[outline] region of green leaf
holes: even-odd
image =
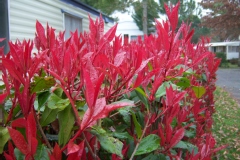
[[[186,143],[182,141],[180,141],[172,148],[176,148],[187,149],[188,147]]]
[[[14,154],[17,160],[24,160],[25,159],[25,155],[21,153],[19,149],[17,148],[14,149]]]
[[[51,94],[51,95],[47,103],[49,108],[52,109],[59,109],[59,111],[61,111],[65,109],[70,103],[69,99],[63,99],[58,96],[55,94]]]
[[[119,140],[115,138],[105,135],[98,135],[97,137],[100,143],[102,148],[106,150],[107,152],[111,153],[116,154],[121,157],[123,157],[122,155],[122,151],[123,143]]]
[[[39,109],[43,107],[49,98],[51,94],[49,91],[47,91],[40,93],[38,96],[38,107]]]
[[[148,137],[143,138],[139,145],[139,146],[135,154],[136,155],[140,155],[148,153],[153,151],[159,148],[160,146],[160,139],[157,135],[151,134],[147,136]]]
[[[184,89],[189,87],[191,84],[190,85],[190,80],[189,79],[185,77],[181,77],[179,80],[179,81],[176,85]]]
[[[121,108],[117,111],[121,114],[119,115],[122,115],[123,119],[126,124],[130,125],[131,121],[130,115],[129,111],[130,113],[130,107],[125,107]]]
[[[113,136],[120,139],[132,139],[133,141],[133,137],[128,134],[130,133],[126,132],[113,132]]]
[[[177,89],[177,86],[176,85],[171,83],[172,82],[166,82],[162,83],[162,84],[158,89],[155,95],[156,98],[158,99],[163,96],[166,95],[166,88],[169,87],[170,87],[170,85],[174,88],[172,89]]]
[[[52,77],[34,77],[34,81],[35,82],[31,83],[31,91],[32,93],[37,92],[43,90],[49,89],[50,87],[54,86],[54,85],[56,82],[54,78]]]
[[[40,122],[41,126],[45,126],[52,122],[56,119],[57,115],[57,113],[60,111],[57,109],[50,109],[49,107],[45,107],[45,109],[40,120]]]
[[[58,141],[59,145],[65,145],[68,141],[70,138],[72,129],[75,122],[74,114],[73,114],[71,106],[67,106],[69,107],[66,107],[63,111],[59,112],[58,117],[60,130],[59,128],[59,139]]]
[[[141,126],[137,120],[136,116],[133,111],[132,113],[131,111],[131,113],[135,127],[138,138],[140,138],[142,134],[142,131]]]
[[[0,127],[0,154],[4,153],[3,152],[4,147],[7,142],[10,138],[10,136],[8,132],[8,129],[4,127]]]
[[[173,147],[174,148],[187,149],[191,154],[193,150],[195,155],[198,151],[198,148],[194,145],[188,142],[180,141],[178,141],[180,142]]]
[[[193,86],[192,88],[194,92],[196,97],[199,98],[200,98],[205,94],[206,90],[203,86]]]
[[[49,160],[48,152],[46,147],[44,146],[46,145],[41,144],[43,145],[41,145],[37,147],[37,151],[35,155],[34,156],[34,160]]]
[[[138,86],[135,90],[137,95],[141,101],[147,108],[148,110],[149,108],[149,103],[147,97],[147,96],[143,90],[144,89],[142,89],[139,87]]]
[[[153,154],[149,154],[148,156],[142,159],[143,160],[166,160],[166,159],[165,155],[161,154],[156,154],[158,155]]]

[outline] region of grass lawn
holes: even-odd
[[[216,111],[213,116],[214,120],[213,129],[213,133],[217,141],[218,146],[225,145],[223,144],[228,144],[227,148],[223,150],[218,152],[215,159],[226,160],[240,160],[240,107],[237,103],[231,96],[228,92],[224,91],[225,90],[221,88],[217,88],[215,92],[215,103]]]

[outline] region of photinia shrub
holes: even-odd
[[[2,125],[0,129],[0,154],[8,160],[23,159],[47,159],[54,160],[65,159],[69,160],[76,159],[88,160],[107,159],[117,160],[122,159],[139,159],[143,160],[152,159],[184,159],[188,160],[211,159],[217,151],[226,146],[215,148],[216,142],[211,131],[213,121],[214,105],[213,93],[215,89],[216,73],[220,61],[213,53],[209,52],[205,46],[207,39],[202,38],[198,44],[192,44],[191,40],[194,30],[190,31],[190,27],[184,23],[177,29],[179,3],[171,9],[165,6],[169,20],[161,22],[156,21],[156,35],[144,36],[144,40],[139,39],[123,46],[121,36],[115,36],[117,24],[104,34],[104,21],[101,17],[94,22],[89,16],[89,32],[80,33],[74,32],[69,39],[64,40],[64,31],[55,36],[55,30],[49,26],[45,28],[37,21],[36,26],[36,36],[34,41],[23,41],[9,42],[10,50],[6,56],[1,48],[1,61],[2,81],[0,98],[1,108],[3,114]],[[32,48],[36,47],[36,53]]]

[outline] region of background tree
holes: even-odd
[[[118,10],[116,11],[126,12],[128,7],[132,4],[133,0],[78,0],[80,1],[97,9],[98,9],[104,13],[108,15],[111,15],[114,11]]]
[[[240,4],[238,0],[230,0],[232,1],[226,0],[212,0],[210,1],[203,1],[200,3],[204,9],[210,9],[211,11],[208,15],[203,17],[203,26],[205,26],[211,29],[213,37],[218,41],[229,40],[237,40],[240,34]]]
[[[155,18],[159,18],[158,11],[159,13],[159,7],[158,3],[153,0],[146,0],[147,4],[147,33],[149,34],[155,31],[154,22],[155,22]],[[144,1],[137,1],[133,3],[134,10],[135,12],[132,16],[132,17],[134,21],[138,27],[139,29],[143,31],[143,6],[142,2]]]
[[[194,29],[195,31],[192,40],[192,42],[197,43],[199,39],[200,36],[205,36],[209,34],[210,32],[210,30],[208,28],[201,25],[201,19],[199,18],[201,14],[201,10],[196,4],[195,0],[180,0],[180,4],[181,4],[179,10],[179,19],[178,26],[180,26],[183,21],[188,23],[189,25],[191,22],[191,29]],[[160,7],[159,10],[161,14],[166,14],[164,7],[164,3],[166,3],[168,5],[172,5],[174,6],[179,0],[170,0],[172,1],[166,0],[159,0]]]

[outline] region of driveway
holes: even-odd
[[[217,80],[216,85],[222,87],[230,93],[238,102],[240,105],[240,68],[236,68],[238,69],[218,69],[217,74]]]

